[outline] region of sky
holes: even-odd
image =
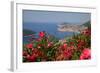
[[[84,23],[90,20],[91,20],[91,14],[90,13],[86,13],[72,12],[63,12],[49,11],[44,11],[30,10],[23,10],[23,20],[24,24],[26,22],[35,23],[33,22],[44,23],[66,23],[64,22],[69,23]]]

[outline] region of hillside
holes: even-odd
[[[28,35],[35,34],[35,32],[28,29],[23,29],[23,34],[24,36]]]

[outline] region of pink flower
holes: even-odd
[[[52,46],[53,44],[53,42],[49,42],[47,46],[48,48]]]
[[[42,44],[38,44],[37,47],[39,50],[43,45]]]
[[[65,42],[63,45],[64,50],[66,47],[67,49],[67,44]]]
[[[26,59],[30,62],[34,62],[36,60],[36,56],[35,55],[29,56],[31,55],[27,55]]]
[[[72,53],[72,49],[68,48],[64,51],[64,56],[68,59],[71,57],[73,52]]]
[[[42,39],[45,35],[45,33],[44,32],[40,32],[39,35]]]
[[[27,44],[26,47],[30,49],[34,48],[33,47],[33,44],[29,43],[31,44]]]
[[[82,54],[80,56],[80,60],[89,59],[91,58],[91,50],[89,48],[85,48],[82,52]]]
[[[91,30],[89,29],[85,29],[82,33],[87,36],[90,36],[91,34]]]

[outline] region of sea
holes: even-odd
[[[62,38],[68,37],[73,35],[73,32],[62,32],[58,31],[58,25],[62,23],[39,23],[35,22],[37,23],[33,23],[25,22],[27,23],[23,23],[23,29],[27,29],[32,31],[35,32],[35,37],[38,37],[39,32],[44,31],[47,33],[49,33],[49,34],[54,36],[59,39],[64,39]],[[23,36],[23,43],[29,43],[29,39],[33,37],[29,36],[29,35],[26,36],[27,35]]]

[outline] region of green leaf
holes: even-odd
[[[75,52],[74,53],[72,57],[72,60],[78,60],[80,56],[81,53],[77,51]]]
[[[48,58],[49,57],[52,55],[52,51],[48,51],[47,54]]]
[[[23,55],[23,62],[26,62],[27,60]]]
[[[38,42],[34,42],[34,48],[36,48],[38,44]]]
[[[36,61],[39,62],[41,61],[41,58],[37,58]]]

